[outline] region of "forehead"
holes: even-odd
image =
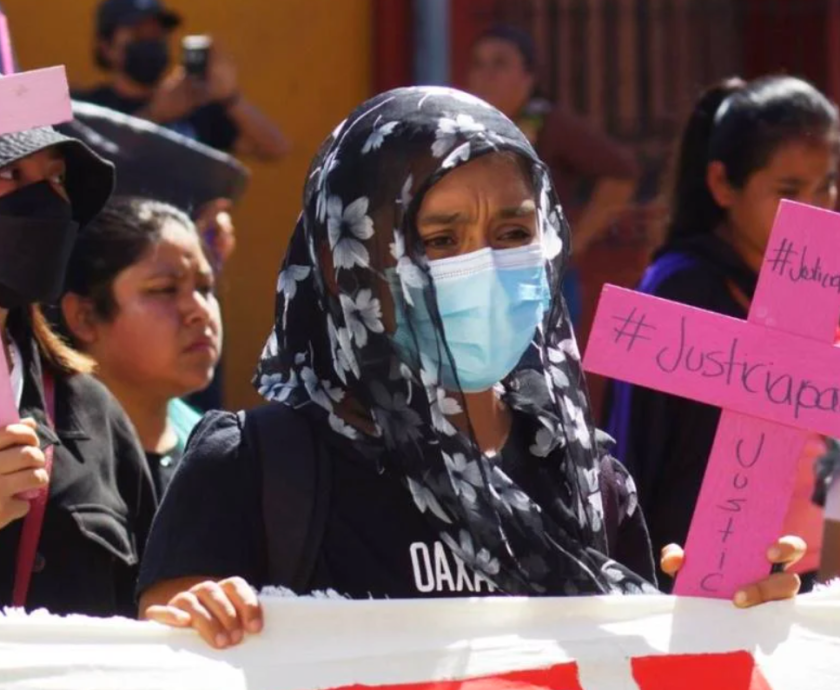
[[[784,176],[825,175],[827,171],[833,170],[837,162],[837,154],[836,147],[827,138],[821,139],[798,139],[783,143],[774,150],[763,169],[759,171],[771,176]]]
[[[176,263],[207,264],[198,234],[192,229],[173,219],[169,219],[162,225],[159,238],[150,244],[147,250],[137,263],[153,264],[178,262]]]
[[[524,63],[524,58],[519,48],[513,41],[499,37],[486,37],[478,41],[474,48],[474,53],[479,53],[497,56],[503,56],[512,59],[517,59]]]
[[[520,201],[534,196],[534,190],[530,172],[529,163],[514,153],[493,153],[481,156],[457,168],[443,177],[429,189],[424,198],[423,205],[440,201],[452,201],[461,198],[471,198],[477,193],[511,201]]]
[[[158,38],[166,34],[167,30],[163,27],[158,19],[153,16],[149,16],[138,21],[132,24],[119,26],[114,31],[114,40],[121,42],[135,38],[142,39],[151,39]]]

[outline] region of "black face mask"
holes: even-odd
[[[61,295],[67,266],[77,235],[79,226],[72,218],[72,207],[53,188],[49,182],[43,181],[25,187],[0,198],[0,308],[11,309],[37,302],[56,300]]]
[[[151,39],[134,41],[126,46],[123,68],[124,73],[136,83],[146,86],[152,86],[158,83],[168,67],[170,59],[168,42],[164,40]]]

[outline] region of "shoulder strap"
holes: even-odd
[[[269,405],[239,413],[246,444],[257,457],[262,471],[262,508],[265,530],[269,581],[273,584],[287,587],[298,593],[308,592],[321,544],[329,506],[330,484],[330,465],[323,444],[317,442],[310,422],[306,417],[281,404]]]
[[[15,574],[12,597],[12,606],[21,608],[25,606],[31,581],[49,493],[49,484],[30,499],[30,507],[22,526],[15,565]],[[48,424],[54,426],[56,405],[55,400],[55,381],[53,375],[45,369],[43,376],[43,383]],[[52,469],[54,446],[50,445],[44,450],[46,471],[49,477]]]

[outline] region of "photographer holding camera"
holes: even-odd
[[[262,113],[245,99],[239,91],[236,66],[206,35],[184,38],[182,65],[170,72],[170,41],[172,32],[183,22],[178,14],[166,8],[157,0],[103,0],[97,9],[96,63],[111,74],[109,82],[87,91],[76,91],[74,98],[99,105],[156,122],[214,148],[241,156],[251,156],[264,160],[278,159],[288,152],[289,144],[277,127]]]

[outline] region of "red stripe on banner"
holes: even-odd
[[[641,690],[716,690],[773,690],[759,670],[752,655],[747,652],[733,652],[735,653],[633,658],[632,663],[633,676]]]
[[[373,686],[379,690],[522,690],[526,688],[538,690],[584,690],[580,684],[577,663],[571,662],[544,669],[513,672],[504,674],[459,680],[439,681],[428,681],[418,683],[374,686],[357,685],[345,686],[333,690],[364,690]]]

